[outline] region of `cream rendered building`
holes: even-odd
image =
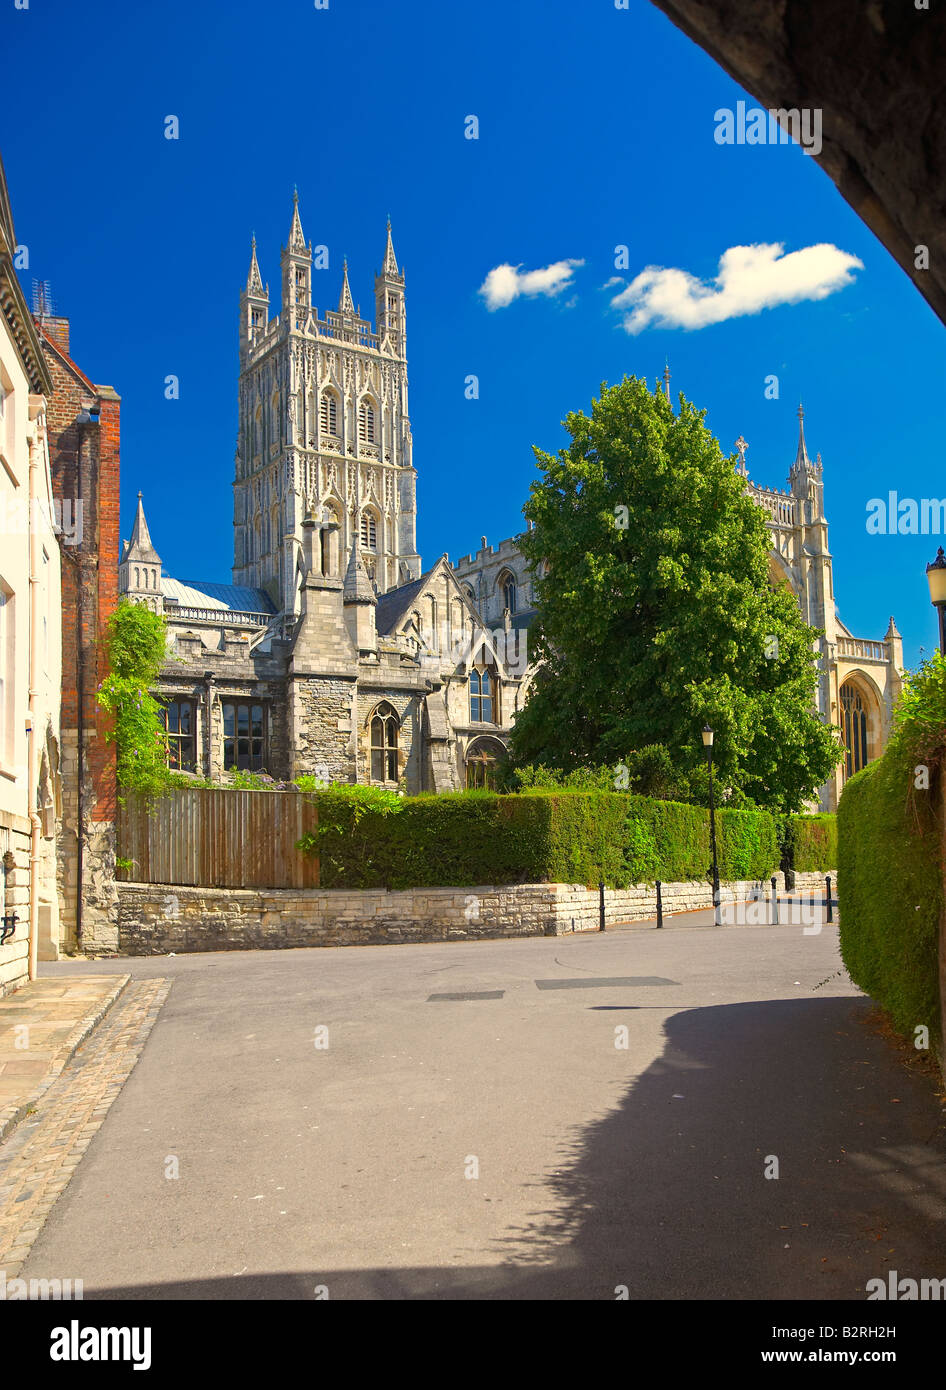
[[[0,919],[0,995],[34,977],[37,958],[55,954],[58,932],[55,837],[59,800],[61,645],[60,553],[46,439],[46,399],[53,390],[35,328],[18,282],[14,263],[16,245],[5,179],[0,165],[0,498]]]

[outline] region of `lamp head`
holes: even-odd
[[[931,601],[936,606],[946,604],[946,556],[941,545],[934,561],[927,565],[926,569]]]

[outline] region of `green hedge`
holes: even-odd
[[[889,752],[846,782],[838,810],[838,887],[841,953],[853,981],[886,1009],[898,1031],[910,1035],[918,1025],[927,1025],[937,1050],[941,1047],[937,956],[939,922],[943,899],[940,829],[933,810],[932,791],[914,791],[912,762]]]
[[[599,791],[530,791],[507,796],[482,791],[401,798],[398,804],[371,804],[353,790],[340,788],[314,794],[319,811],[319,832],[300,843],[320,856],[320,881],[323,887],[391,888],[544,882],[596,883],[601,872],[608,887],[626,887],[633,883],[706,879],[710,869],[709,818],[706,809],[629,794]],[[768,877],[779,863],[774,819],[764,811],[727,810],[716,813],[720,879],[754,879]]]
[[[796,815],[788,817],[786,845],[788,850],[787,863],[797,872],[832,872],[837,868],[838,842],[837,817],[832,813],[821,813],[812,815]]]

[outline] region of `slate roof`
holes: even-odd
[[[417,596],[429,581],[430,570],[418,579],[398,587],[378,596],[376,614],[376,627],[379,635],[389,635],[397,621],[408,608],[413,599]]]

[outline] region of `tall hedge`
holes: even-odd
[[[889,752],[847,781],[838,810],[838,889],[841,953],[853,981],[887,1010],[897,1030],[910,1035],[918,1025],[927,1025],[935,1045],[941,1046],[937,955],[939,922],[943,897],[940,831],[932,791],[914,792],[911,762]]]
[[[832,813],[819,813],[812,815],[795,815],[788,818],[788,842],[791,867],[798,872],[829,872],[837,869],[838,843],[837,816]]]
[[[398,806],[371,806],[338,789],[314,794],[319,810],[319,830],[302,845],[320,856],[320,880],[323,887],[390,888],[543,882],[596,883],[601,875],[609,887],[625,887],[637,882],[698,880],[710,877],[709,812],[697,807],[621,793],[598,791],[530,791],[507,796],[487,792],[426,795],[401,799]],[[764,811],[726,810],[717,813],[718,862],[722,880],[765,878],[777,868],[778,851],[774,819]]]

